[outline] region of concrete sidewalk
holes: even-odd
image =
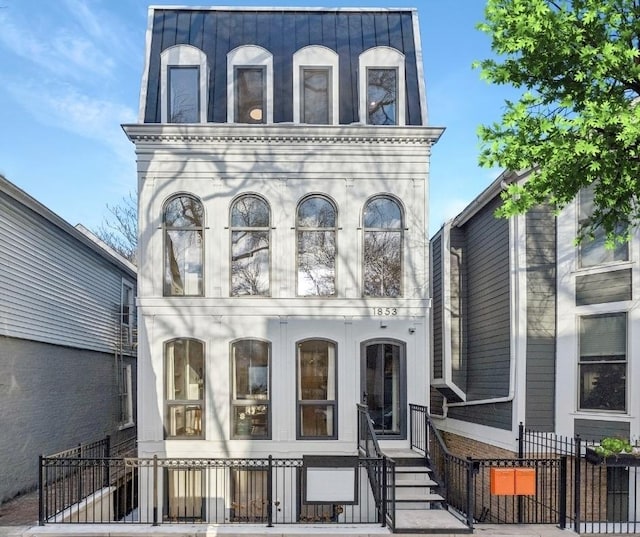
[[[20,496],[0,506],[0,537],[123,537],[137,536],[142,537],[170,536],[209,537],[220,535],[226,537],[244,537],[260,535],[291,537],[310,535],[317,537],[336,537],[340,536],[357,537],[378,537],[388,535],[404,535],[390,533],[388,529],[376,525],[346,526],[281,525],[271,528],[260,525],[243,526],[233,525],[220,526],[203,524],[165,524],[156,527],[146,524],[52,524],[42,527],[38,526],[38,492],[34,491]],[[483,537],[517,537],[521,536],[534,537],[570,537],[577,534],[570,530],[562,530],[552,525],[509,525],[479,524],[474,527],[474,534]],[[444,537],[458,537],[453,534],[438,534]]]

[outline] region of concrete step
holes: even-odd
[[[438,486],[438,483],[431,479],[427,474],[399,476],[396,473],[396,481],[395,483],[396,487],[434,487]]]
[[[400,510],[396,512],[395,528],[394,533],[411,533],[416,534],[420,533],[439,534],[470,534],[474,532],[456,517],[446,510],[438,509],[432,509],[430,510]]]
[[[395,493],[395,497],[396,503],[401,502],[440,502],[445,499],[440,495],[421,488],[396,488]]]
[[[417,474],[429,474],[433,471],[429,467],[425,466],[396,466],[396,475]]]

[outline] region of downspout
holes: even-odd
[[[510,241],[512,246],[509,250],[511,299],[510,304],[513,319],[510,323],[510,345],[511,349],[510,356],[509,390],[507,395],[492,398],[450,403],[445,400],[444,405],[444,413],[446,417],[448,407],[462,407],[511,402],[515,397],[516,375],[516,362],[522,351],[520,341],[520,325],[521,321],[520,308],[520,262],[519,258],[520,252],[520,227],[519,223],[520,217],[516,216],[510,219]],[[526,352],[526,342],[524,348]]]

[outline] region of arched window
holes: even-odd
[[[166,123],[203,123],[207,121],[208,79],[207,55],[201,50],[191,45],[182,44],[169,47],[161,53],[161,122]]]
[[[203,296],[203,252],[204,210],[200,201],[191,195],[182,194],[172,198],[165,203],[163,214],[164,240],[164,296]]]
[[[244,195],[233,203],[230,216],[231,240],[231,296],[253,295],[268,296],[270,292],[270,210],[268,204],[261,198],[255,195]]]
[[[310,196],[302,201],[298,207],[296,223],[297,239],[297,295],[302,296],[332,296],[336,294],[336,246],[337,212],[333,203],[321,196]]]
[[[402,295],[402,254],[403,232],[403,217],[401,207],[394,199],[384,196],[372,198],[365,206],[363,218],[364,235],[363,270],[363,288],[364,296],[381,297],[398,297]]]
[[[204,343],[195,339],[180,338],[166,342],[164,346],[165,380],[165,438],[203,438],[205,377]]]
[[[296,51],[293,56],[293,117],[295,123],[320,124],[338,124],[339,100],[338,92],[339,84],[339,58],[336,52],[324,46],[312,45]]]
[[[337,371],[336,344],[328,340],[314,339],[297,343],[297,396],[298,416],[297,439],[337,439],[337,433]]]
[[[270,365],[270,346],[269,342],[253,339],[242,339],[231,344],[232,391],[231,396],[231,438],[239,438],[266,439],[270,438],[270,386],[271,382]]]
[[[373,125],[405,125],[405,56],[395,48],[382,46],[368,49],[361,54],[359,60],[360,116],[360,121]]]
[[[242,123],[273,123],[273,57],[270,52],[262,47],[253,45],[244,45],[234,49],[227,54],[227,116],[229,122]]]

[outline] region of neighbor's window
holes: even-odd
[[[236,90],[235,101],[235,122],[240,123],[266,123],[265,82],[266,69],[262,67],[237,67],[235,70],[235,86]]]
[[[297,234],[297,292],[299,296],[333,296],[336,292],[336,250],[337,218],[335,206],[326,198],[319,196],[311,196],[302,201],[298,208],[296,224]]]
[[[163,222],[164,226],[165,253],[164,260],[164,296],[201,296],[203,292],[203,230],[204,210],[202,204],[195,197],[187,195],[179,195],[169,200],[165,205]]]
[[[301,122],[311,124],[331,124],[331,119],[330,115],[331,107],[330,99],[331,83],[331,70],[328,68],[302,68],[301,80],[302,78]]]
[[[270,291],[270,210],[268,204],[262,199],[254,195],[244,195],[232,204],[230,217],[231,239],[231,296],[253,295],[268,296]]]
[[[580,383],[579,406],[581,410],[626,411],[627,343],[627,316],[625,312],[587,316],[580,317],[579,351],[579,379]]]
[[[397,97],[398,91],[397,74],[397,69],[379,68],[369,68],[367,71],[367,93],[368,115],[367,123],[374,125],[393,125],[397,124]]]
[[[232,438],[261,438],[265,439],[270,437],[270,346],[268,342],[252,339],[248,339],[235,342],[231,345],[232,397],[231,403],[232,413]]]
[[[626,261],[629,259],[628,254],[628,243],[620,244],[616,244],[615,248],[611,249],[605,247],[605,233],[603,229],[597,228],[592,239],[587,237],[580,242],[578,250],[579,264],[580,268],[585,268],[620,261]],[[579,197],[579,225],[582,226],[586,224],[590,218],[593,212],[594,202],[594,185],[580,190]],[[621,234],[623,230],[621,226],[619,230]]]
[[[168,66],[168,101],[167,105],[168,115],[168,122],[173,123],[195,123],[199,122],[200,101],[199,88],[199,74],[200,70],[198,66]]]
[[[164,348],[165,360],[165,438],[203,438],[203,419],[205,382],[204,345],[201,341],[193,339],[176,339],[166,343]]]
[[[297,344],[297,389],[298,411],[298,439],[333,439],[337,438],[336,345],[332,342],[324,340],[308,340]]]
[[[120,389],[120,427],[122,428],[134,425],[133,414],[132,378],[132,370],[131,365],[126,365],[121,368]]]
[[[134,331],[135,333],[136,320],[135,297],[133,284],[123,279],[121,293],[121,318],[120,333],[120,348],[125,352],[130,352],[135,342]]]
[[[402,260],[403,224],[402,210],[396,201],[388,197],[375,197],[367,203],[364,210],[364,253],[363,257],[364,295],[375,297],[399,297],[402,293]]]

